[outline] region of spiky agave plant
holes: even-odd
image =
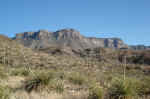
[[[53,73],[49,72],[41,72],[43,73],[35,74],[37,75],[30,78],[25,81],[25,89],[27,92],[31,92],[33,90],[37,90],[39,86],[40,88],[40,86],[44,87],[48,86],[49,82],[53,79],[54,75]]]
[[[117,80],[114,80],[110,88],[109,89],[109,94],[111,98],[116,99],[136,99],[137,95],[137,92],[136,81],[129,79],[124,80],[120,79],[115,79]]]

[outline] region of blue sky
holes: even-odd
[[[0,0],[0,34],[9,35],[7,36],[12,36],[16,33],[18,33],[28,31],[36,31],[40,29],[46,29],[50,31],[55,31],[59,29],[66,28],[73,28],[79,30],[82,34],[86,36],[107,37],[119,37],[124,40],[127,44],[143,44],[150,45],[150,0]]]

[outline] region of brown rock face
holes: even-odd
[[[127,46],[121,39],[117,38],[90,38],[82,36],[79,32],[73,29],[64,29],[54,32],[49,32],[45,30],[41,30],[37,32],[28,32],[17,34],[15,38],[12,39],[16,40],[22,44],[28,47],[35,49],[46,48],[55,46],[60,47],[69,47],[75,50],[81,49],[80,50],[88,48],[104,47],[109,48],[118,48],[127,47]]]

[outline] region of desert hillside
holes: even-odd
[[[150,73],[150,59],[149,50],[139,50],[115,48],[114,46],[104,47],[104,45],[98,46],[91,47],[92,38],[85,38],[89,42],[85,45],[89,47],[82,47],[86,43],[82,41],[85,37],[81,36],[77,33],[72,30],[60,30],[53,34],[46,31],[35,32],[20,34],[15,38],[11,39],[7,37],[1,35],[0,38],[0,98],[3,99],[149,99],[150,91],[150,85],[149,87],[150,79],[149,77]],[[55,37],[56,42],[51,41],[50,36]],[[56,45],[48,46],[52,43]],[[101,42],[101,39],[98,39],[98,42]],[[77,50],[78,47],[82,49]],[[93,38],[96,40],[98,38]]]

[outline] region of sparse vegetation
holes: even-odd
[[[148,77],[144,77],[140,83],[136,85],[138,85],[138,93],[140,96],[149,95],[150,93],[150,84],[149,86],[150,82],[150,78]]]
[[[54,71],[50,71],[46,72],[42,71],[41,73],[37,74],[34,76],[26,80],[25,84],[25,88],[27,92],[31,92],[33,90],[40,91],[45,89],[46,90],[49,92],[50,91],[56,91],[58,93],[63,93],[64,89],[64,85],[61,79],[60,81],[59,78],[60,80],[59,76],[56,75]]]
[[[63,93],[64,91],[64,85],[62,81],[57,81],[57,83],[55,85],[55,89],[57,93]]]
[[[96,87],[98,86],[91,88],[89,94],[88,99],[104,99],[104,90],[100,87]]]
[[[10,99],[10,96],[11,92],[9,88],[8,87],[4,87],[0,85],[0,99]]]
[[[0,70],[0,79],[4,79],[8,77],[7,73],[4,72],[6,71]]]
[[[88,77],[81,75],[83,74],[77,73],[72,73],[71,75],[70,73],[69,80],[70,82],[74,84],[81,85],[85,84],[87,80],[86,78]]]
[[[49,82],[53,79],[54,75],[52,72],[45,72],[47,73],[42,72],[38,74],[37,74],[26,80],[25,85],[25,87],[26,91],[31,92],[33,90],[37,90],[39,86],[40,87],[44,87],[48,86]]]
[[[64,97],[68,97],[64,99],[121,99],[125,98],[126,99],[137,99],[138,96],[140,99],[144,96],[150,96],[150,80],[149,76],[150,72],[149,61],[149,51],[143,52],[134,52],[129,51],[125,52],[121,50],[113,51],[110,49],[104,49],[106,48],[101,49],[97,48],[95,54],[93,50],[91,55],[84,55],[84,50],[83,53],[77,52],[77,56],[61,55],[55,54],[49,54],[37,51],[34,52],[33,50],[26,48],[11,41],[6,41],[8,42],[4,42],[0,49],[0,85],[4,85],[0,87],[0,99],[9,99],[9,95],[11,95],[11,92],[9,88],[16,90],[12,92],[12,94],[16,93],[18,94],[22,91],[28,95],[35,93],[39,95],[43,94],[44,92],[48,92],[48,94],[56,94]],[[125,64],[121,60],[124,55],[128,54],[127,55],[127,61],[126,68],[124,68],[126,72],[126,77],[123,81],[123,71],[121,66]],[[7,49],[7,53],[1,48],[5,48],[5,47],[10,49]],[[31,71],[26,70],[30,66]],[[5,45],[9,45],[9,47],[3,46]],[[10,87],[2,87],[6,85]],[[84,59],[88,57],[88,60]],[[53,96],[52,99],[56,99]],[[78,56],[80,54],[82,57]],[[48,52],[52,51],[47,50]],[[62,95],[67,94],[66,96]],[[0,44],[1,46],[1,41]],[[23,50],[23,55],[22,53]]]
[[[15,76],[29,76],[30,74],[29,70],[28,70],[25,68],[17,68],[12,70],[10,75]]]
[[[120,79],[115,79],[112,83],[111,87],[109,89],[109,93],[110,97],[112,97],[114,99],[125,99],[123,98],[128,99],[136,99],[138,90],[137,88],[136,81],[133,80],[135,79],[128,79],[124,80]]]

